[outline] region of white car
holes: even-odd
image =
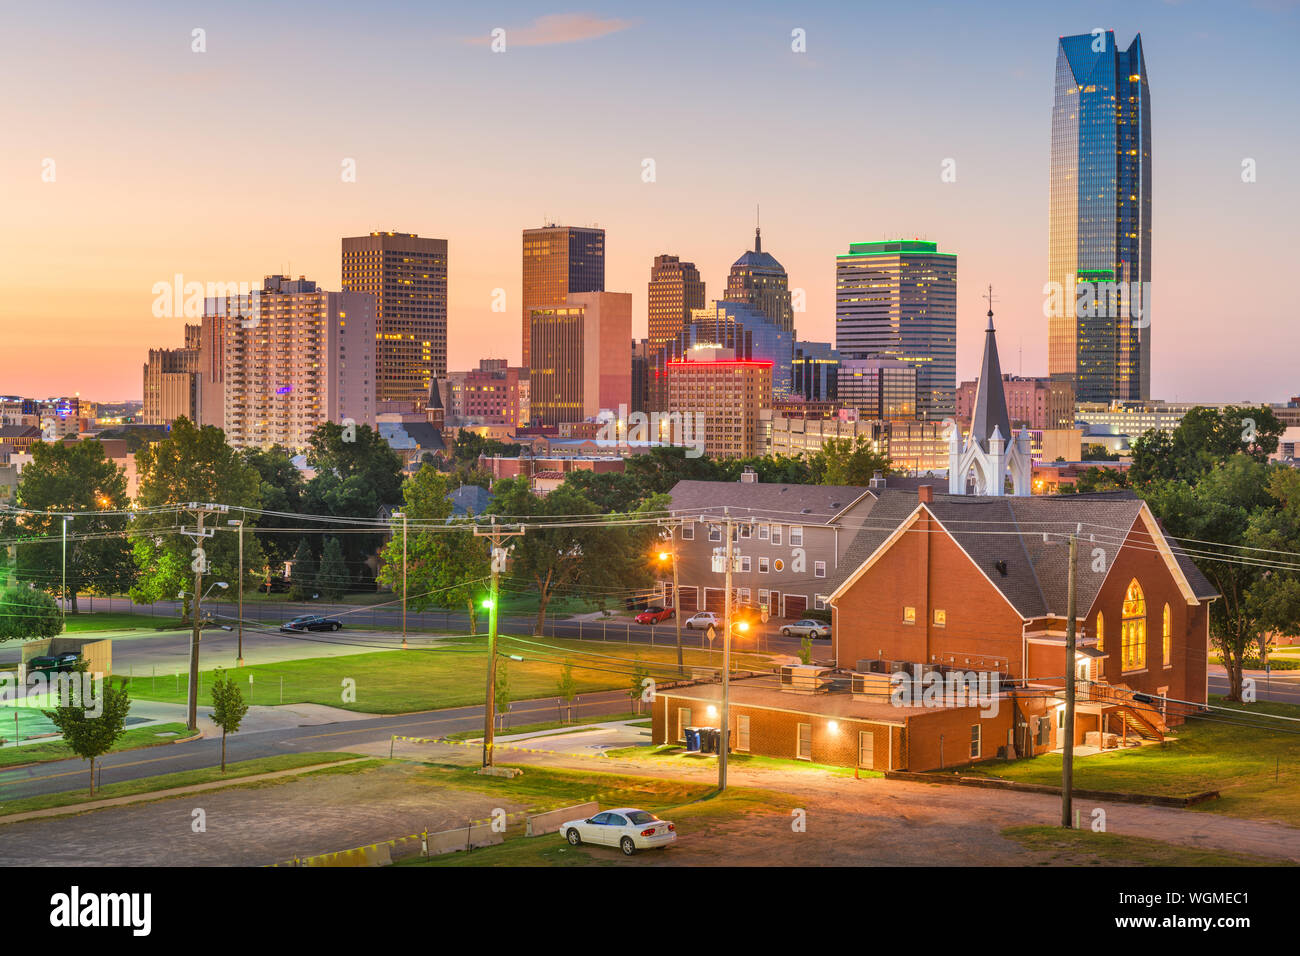
[[[689,629],[697,629],[706,630],[711,627],[720,628],[720,619],[714,612],[708,611],[703,611],[697,613],[685,621],[685,626]]]
[[[638,850],[664,847],[676,841],[675,824],[661,820],[647,811],[631,808],[620,808],[599,813],[588,819],[570,821],[562,825],[559,832],[570,845],[577,846],[583,843],[619,847],[624,855],[631,856]]]

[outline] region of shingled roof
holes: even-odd
[[[678,513],[720,515],[725,507],[736,518],[766,518],[771,520],[812,525],[830,523],[838,514],[865,495],[875,494],[865,487],[732,481],[681,480],[670,490],[672,510]]]
[[[1091,571],[1095,546],[1106,550],[1108,567],[1118,545],[1138,519],[1144,503],[1130,491],[1058,496],[998,497],[935,495],[927,508],[1023,618],[1066,614],[1069,552],[1061,535],[1082,527],[1077,557],[1077,614],[1087,615],[1106,576]],[[833,588],[839,589],[917,509],[919,502],[915,493],[885,489],[842,559]],[[1176,562],[1198,600],[1214,599],[1219,593],[1173,541],[1165,538]]]

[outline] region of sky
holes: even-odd
[[[1185,401],[1281,401],[1300,392],[1296,304],[1279,291],[1296,270],[1300,137],[1294,52],[1300,33],[1298,0],[1057,3],[593,3],[548,8],[535,3],[61,3],[55,0],[0,11],[0,130],[0,394],[138,398],[147,349],[182,346],[184,317],[154,317],[155,284],[172,280],[253,283],[281,271],[340,288],[340,238],[382,229],[449,239],[449,366],[472,368],[482,356],[520,360],[520,230],[549,221],[606,228],[606,290],[633,293],[634,334],[645,335],[646,285],[653,256],[672,253],[699,265],[709,298],[721,296],[730,263],[752,246],[756,207],[760,208],[764,249],[782,262],[807,305],[795,318],[800,339],[834,341],[834,257],[855,241],[923,237],[958,255],[958,380],[976,376],[991,282],[1004,371],[1045,375],[1048,166],[1057,38],[1111,28],[1123,47],[1140,31],[1147,56],[1153,115],[1152,397]],[[504,53],[489,46],[495,28],[505,30]],[[1254,160],[1255,182],[1242,182],[1242,162]],[[505,312],[493,312],[494,290],[505,289]],[[793,30],[806,37],[806,52],[793,51]]]

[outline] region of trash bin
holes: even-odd
[[[701,750],[701,736],[699,728],[691,727],[684,728],[684,734],[687,752],[693,752]]]
[[[703,753],[717,754],[718,750],[718,730],[714,728],[701,728],[701,749]]]

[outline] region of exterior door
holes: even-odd
[[[864,732],[859,732],[859,747],[858,766],[867,769],[874,769],[874,732]]]
[[[679,589],[680,605],[679,610],[683,613],[688,615],[698,610],[698,596],[697,587],[693,586],[681,586]]]
[[[799,618],[806,614],[807,608],[807,597],[803,595],[795,595],[787,594],[785,597],[785,617],[790,618]]]

